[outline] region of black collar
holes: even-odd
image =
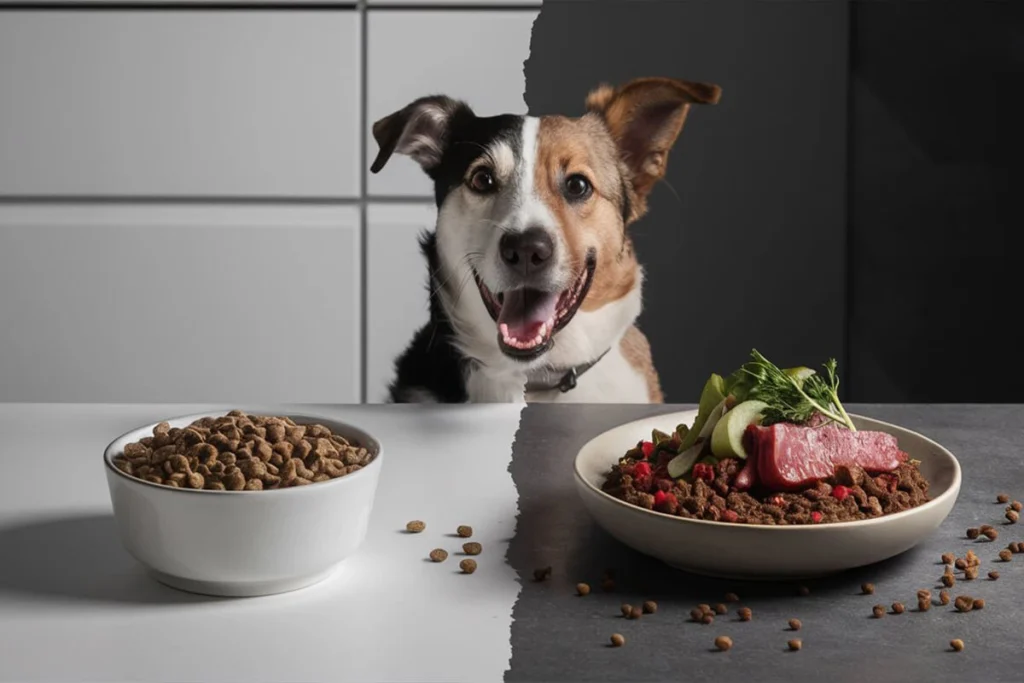
[[[526,386],[526,391],[531,392],[548,391],[557,389],[563,393],[567,393],[576,387],[578,378],[588,370],[598,363],[611,349],[610,348],[591,361],[570,368],[562,374],[556,382],[552,383],[528,382]],[[548,374],[557,374],[559,370],[551,370]]]

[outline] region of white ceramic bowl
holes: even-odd
[[[155,423],[132,431],[111,442],[104,454],[104,464],[117,528],[123,546],[159,582],[187,592],[229,597],[255,596],[286,592],[315,584],[331,575],[338,566],[361,545],[365,537],[382,465],[381,445],[375,438],[349,425],[322,417],[288,414],[298,424],[320,424],[374,452],[375,458],[360,470],[338,478],[301,487],[260,491],[220,491],[177,489],[140,480],[123,473],[113,465],[113,458],[122,453],[125,445],[151,435]],[[172,427],[183,427],[207,415],[201,414],[167,420]]]
[[[582,501],[597,523],[618,540],[640,552],[659,559],[676,568],[695,573],[733,579],[791,579],[821,576],[882,561],[911,549],[939,527],[954,506],[961,486],[961,469],[955,457],[943,447],[918,433],[873,419],[850,415],[858,429],[887,432],[897,437],[902,450],[921,461],[921,472],[929,482],[930,501],[916,508],[882,517],[859,521],[813,525],[772,526],[729,523],[687,519],[634,507],[602,491],[601,486],[612,465],[641,439],[649,439],[653,428],[669,431],[679,424],[692,424],[696,410],[645,418],[607,431],[585,445],[575,459],[575,478]]]

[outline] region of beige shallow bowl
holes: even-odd
[[[955,457],[939,444],[916,432],[873,419],[850,415],[858,429],[886,432],[895,436],[904,452],[921,461],[920,469],[930,485],[930,502],[916,508],[880,518],[851,522],[796,526],[761,526],[687,519],[634,507],[600,490],[606,473],[618,459],[641,439],[649,439],[653,428],[668,432],[678,424],[692,424],[697,414],[693,410],[643,419],[611,429],[588,442],[574,459],[577,488],[584,504],[597,523],[618,540],[640,552],[659,559],[676,568],[695,573],[735,579],[791,579],[821,576],[882,561],[911,549],[939,527],[954,507],[961,485],[961,469]]]

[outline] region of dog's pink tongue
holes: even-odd
[[[515,339],[526,341],[537,338],[541,325],[553,319],[558,299],[558,294],[526,289],[519,289],[504,293],[503,302],[498,321],[499,325],[507,325],[509,336]],[[547,330],[546,334],[550,334],[551,330]]]

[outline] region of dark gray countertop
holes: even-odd
[[[618,543],[591,521],[573,488],[572,461],[581,445],[604,430],[635,419],[687,409],[692,406],[531,405],[523,411],[510,469],[519,493],[520,517],[507,557],[520,576],[523,590],[513,612],[511,664],[507,681],[787,681],[824,680],[830,683],[909,681],[1024,681],[1019,655],[1024,647],[1024,555],[1016,555],[1010,563],[999,562],[995,555],[1011,541],[1024,540],[1024,526],[1003,525],[1003,507],[994,501],[999,491],[1024,501],[1024,406],[847,406],[848,411],[906,426],[940,442],[955,454],[963,468],[963,486],[955,508],[941,529],[910,552],[878,565],[807,583],[811,595],[799,597],[796,584],[724,582],[681,573]],[[971,547],[984,560],[980,580],[958,583],[951,592],[986,599],[985,610],[963,614],[937,604],[928,613],[916,613],[916,589],[930,588],[936,596],[943,552],[965,553]],[[726,592],[736,592],[755,614],[751,623],[738,622],[734,610],[707,626],[689,622],[689,612],[697,603],[719,603]],[[659,612],[636,621],[621,618],[620,604],[656,599]],[[964,537],[965,528],[987,523],[997,526],[1001,533],[997,542],[971,542]],[[908,613],[871,619],[872,605],[905,602]],[[616,571],[615,592],[601,592],[601,578],[607,567]],[[713,640],[720,635],[730,635],[735,647],[724,653],[713,651]],[[534,568],[552,565],[553,577],[542,584],[531,580]],[[595,589],[585,598],[576,597],[574,586],[584,580]],[[609,635],[619,632],[628,639],[623,648],[609,647]],[[804,641],[801,652],[786,652],[786,642],[796,636]],[[789,618],[799,618],[804,624],[798,635],[786,630]],[[876,584],[875,596],[859,595],[864,580]],[[966,641],[963,653],[948,650],[953,637]],[[992,568],[1001,572],[998,582],[983,578]]]

